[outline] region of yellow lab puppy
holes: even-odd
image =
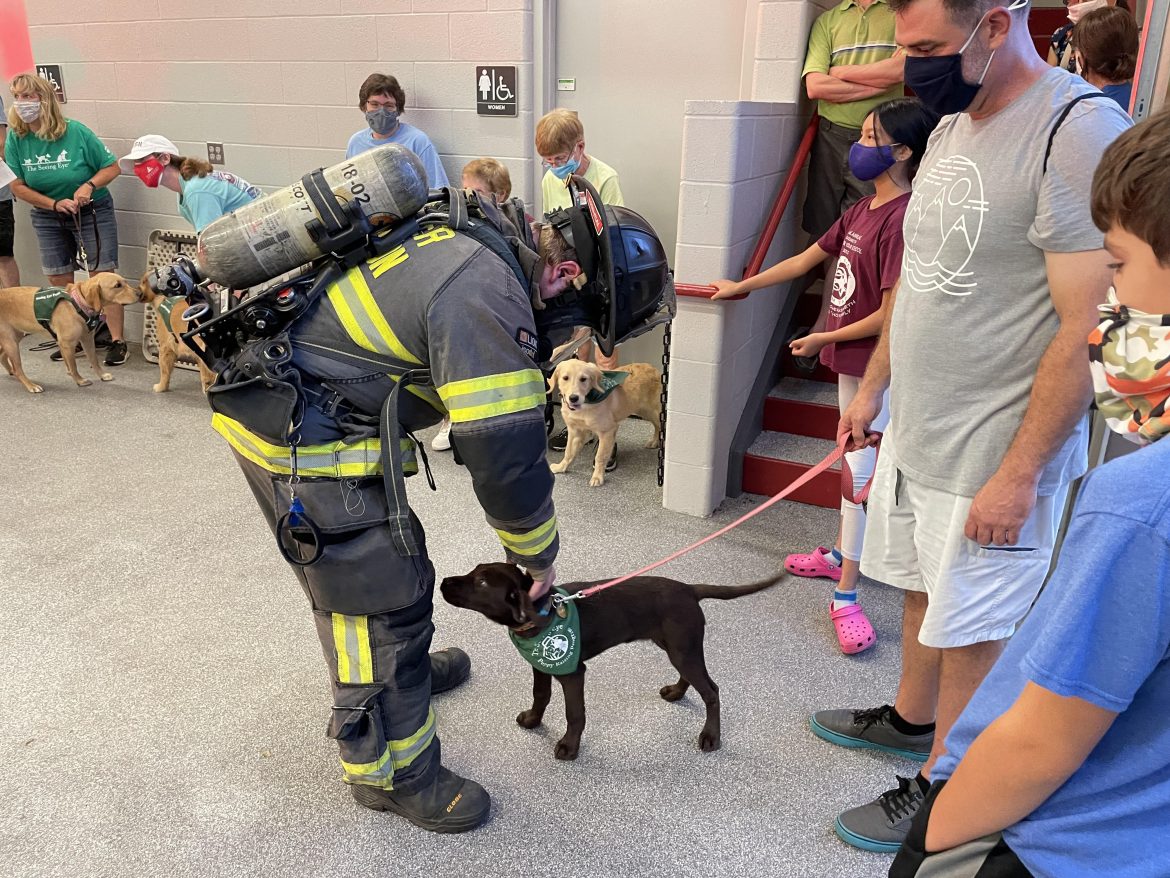
[[[39,333],[56,335],[66,370],[79,387],[89,386],[92,382],[81,377],[77,370],[75,351],[79,341],[95,372],[103,382],[113,380],[113,375],[104,371],[97,357],[94,342],[95,319],[106,304],[132,304],[140,299],[136,287],[118,275],[110,272],[103,272],[77,284],[68,284],[65,294],[53,305],[48,321],[51,332],[38,321],[37,308],[34,304],[40,289],[32,286],[25,286],[0,289],[0,359],[10,375],[16,377],[30,393],[41,393],[43,388],[29,379],[21,365],[19,343],[25,335]]]
[[[158,360],[160,379],[153,387],[155,393],[167,392],[176,362],[180,356],[189,352],[195,357],[200,375],[202,388],[205,393],[215,380],[215,374],[179,336],[189,328],[182,316],[188,305],[185,299],[176,300],[169,312],[169,322],[164,319],[162,305],[167,299],[152,290],[148,282],[149,273],[140,280],[140,292],[143,300],[154,306],[156,335],[158,343]]]
[[[604,484],[605,467],[612,453],[619,423],[634,413],[650,424],[654,432],[646,447],[657,448],[661,398],[661,374],[655,367],[644,363],[628,364],[615,371],[628,373],[628,378],[605,393],[602,370],[594,364],[575,359],[559,363],[549,380],[550,390],[559,391],[561,398],[561,413],[568,431],[568,440],[564,457],[559,463],[551,466],[552,473],[566,472],[592,432],[599,438],[590,487]]]

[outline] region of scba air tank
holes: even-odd
[[[207,278],[227,288],[244,289],[267,281],[325,255],[312,233],[313,221],[322,219],[302,180],[226,215],[207,226],[199,236],[197,255],[198,267]],[[398,144],[387,144],[356,156],[322,171],[326,185],[341,203],[356,204],[373,229],[417,213],[426,201],[428,191],[424,166],[414,153]]]

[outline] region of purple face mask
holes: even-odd
[[[892,147],[887,145],[865,146],[858,142],[851,146],[848,156],[848,162],[851,173],[860,181],[870,181],[875,179],[885,172],[897,162],[892,151]]]

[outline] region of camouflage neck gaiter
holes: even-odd
[[[1107,304],[1099,307],[1104,319],[1089,337],[1091,371],[1097,405],[1109,428],[1139,445],[1149,444],[1170,433],[1170,420],[1166,408],[1170,393],[1170,315],[1145,314],[1117,303],[1115,292],[1111,287]]]

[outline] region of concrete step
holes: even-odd
[[[744,459],[743,489],[749,492],[769,496],[778,493],[818,463],[836,447],[831,440],[770,431],[764,431],[748,449]],[[789,499],[813,505],[836,509],[840,503],[841,493],[840,468],[835,465],[793,493]]]
[[[786,377],[771,391],[765,402],[763,420],[763,430],[829,440],[835,440],[837,424],[839,419],[837,386],[828,382],[800,378]]]

